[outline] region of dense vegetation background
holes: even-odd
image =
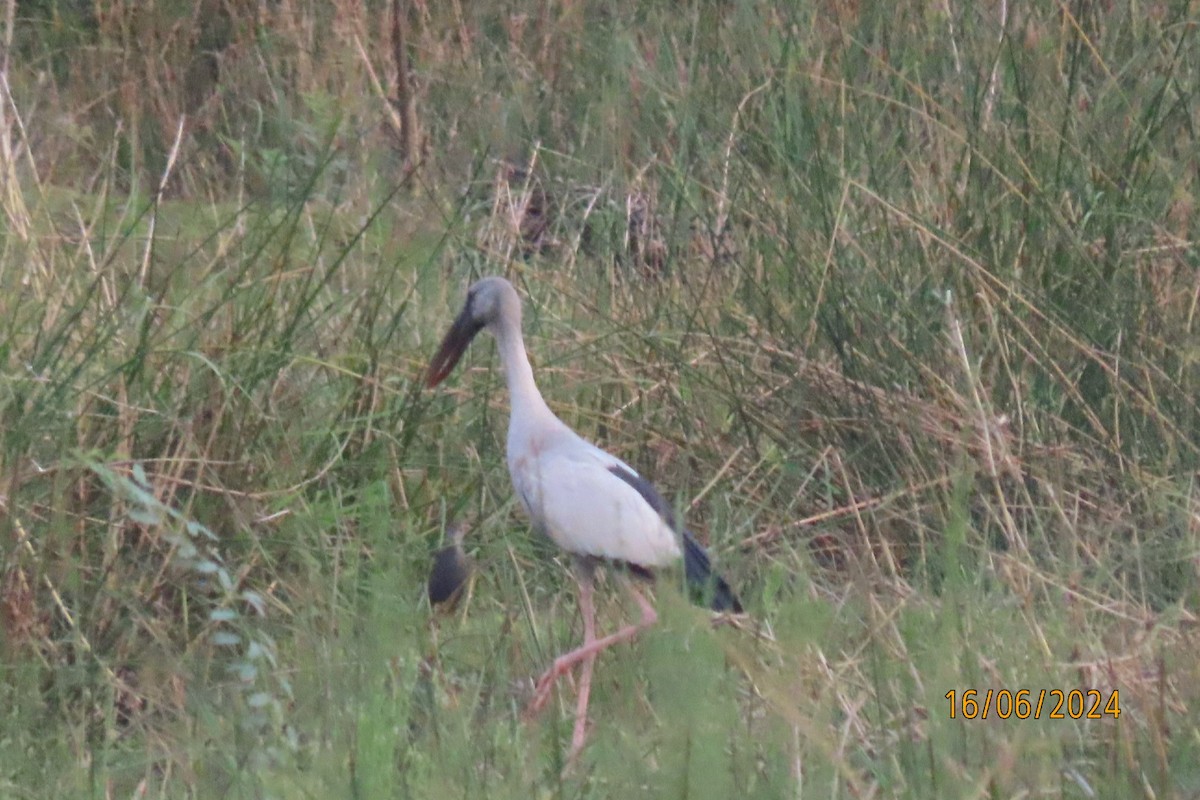
[[[3,5],[0,104],[0,792],[3,797],[1200,797],[1200,589],[1198,232],[1200,43],[1194,2],[900,3],[412,2],[9,0]],[[505,273],[526,296],[526,330],[543,391],[566,422],[652,476],[715,553],[751,611],[741,627],[717,626],[661,581],[662,624],[633,646],[607,654],[598,666],[590,749],[564,771],[572,692],[533,726],[519,721],[531,677],[580,635],[567,570],[516,515],[502,458],[506,401],[490,342],[481,342],[443,390],[424,392],[421,371],[473,277]],[[967,719],[964,691],[1010,690],[1095,689],[1121,709],[1094,719],[998,719]],[[444,524],[466,519],[478,577],[456,611],[433,620],[423,580]],[[611,628],[630,612],[606,590],[601,625]]]

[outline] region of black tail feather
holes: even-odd
[[[689,586],[702,597],[707,604],[716,612],[731,611],[735,613],[743,613],[742,605],[730,586],[720,575],[713,572],[710,557],[689,531],[685,529],[682,532],[685,574]]]

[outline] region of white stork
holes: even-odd
[[[623,582],[641,610],[641,620],[603,638],[596,638],[592,580],[595,564],[602,559],[623,564],[639,575],[652,576],[652,568],[668,566],[683,559],[688,583],[702,591],[713,610],[741,612],[741,604],[727,583],[712,571],[709,557],[689,532],[678,524],[672,508],[651,485],[626,464],[578,436],[550,410],[536,386],[521,332],[521,302],[513,286],[502,277],[487,277],[471,286],[464,306],[430,364],[426,382],[431,388],[441,382],[453,369],[475,335],[485,328],[495,337],[510,397],[511,411],[506,445],[507,465],[519,500],[533,525],[574,556],[585,642],[579,647],[558,657],[537,683],[527,714],[533,717],[545,706],[555,681],[582,661],[571,754],[578,754],[586,738],[586,715],[595,656],[606,648],[631,639],[658,620],[654,607],[627,579]]]

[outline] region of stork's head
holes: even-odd
[[[494,332],[502,325],[512,325],[519,329],[521,312],[520,299],[512,285],[504,277],[493,276],[479,280],[469,288],[465,304],[444,338],[440,347],[430,364],[426,379],[428,387],[436,386],[452,371],[476,334],[485,327]]]

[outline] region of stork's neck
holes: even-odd
[[[493,332],[496,339],[510,397],[511,420],[515,426],[520,421],[535,424],[539,421],[556,419],[545,402],[536,385],[521,333],[519,321],[501,320],[500,324],[496,325]]]

